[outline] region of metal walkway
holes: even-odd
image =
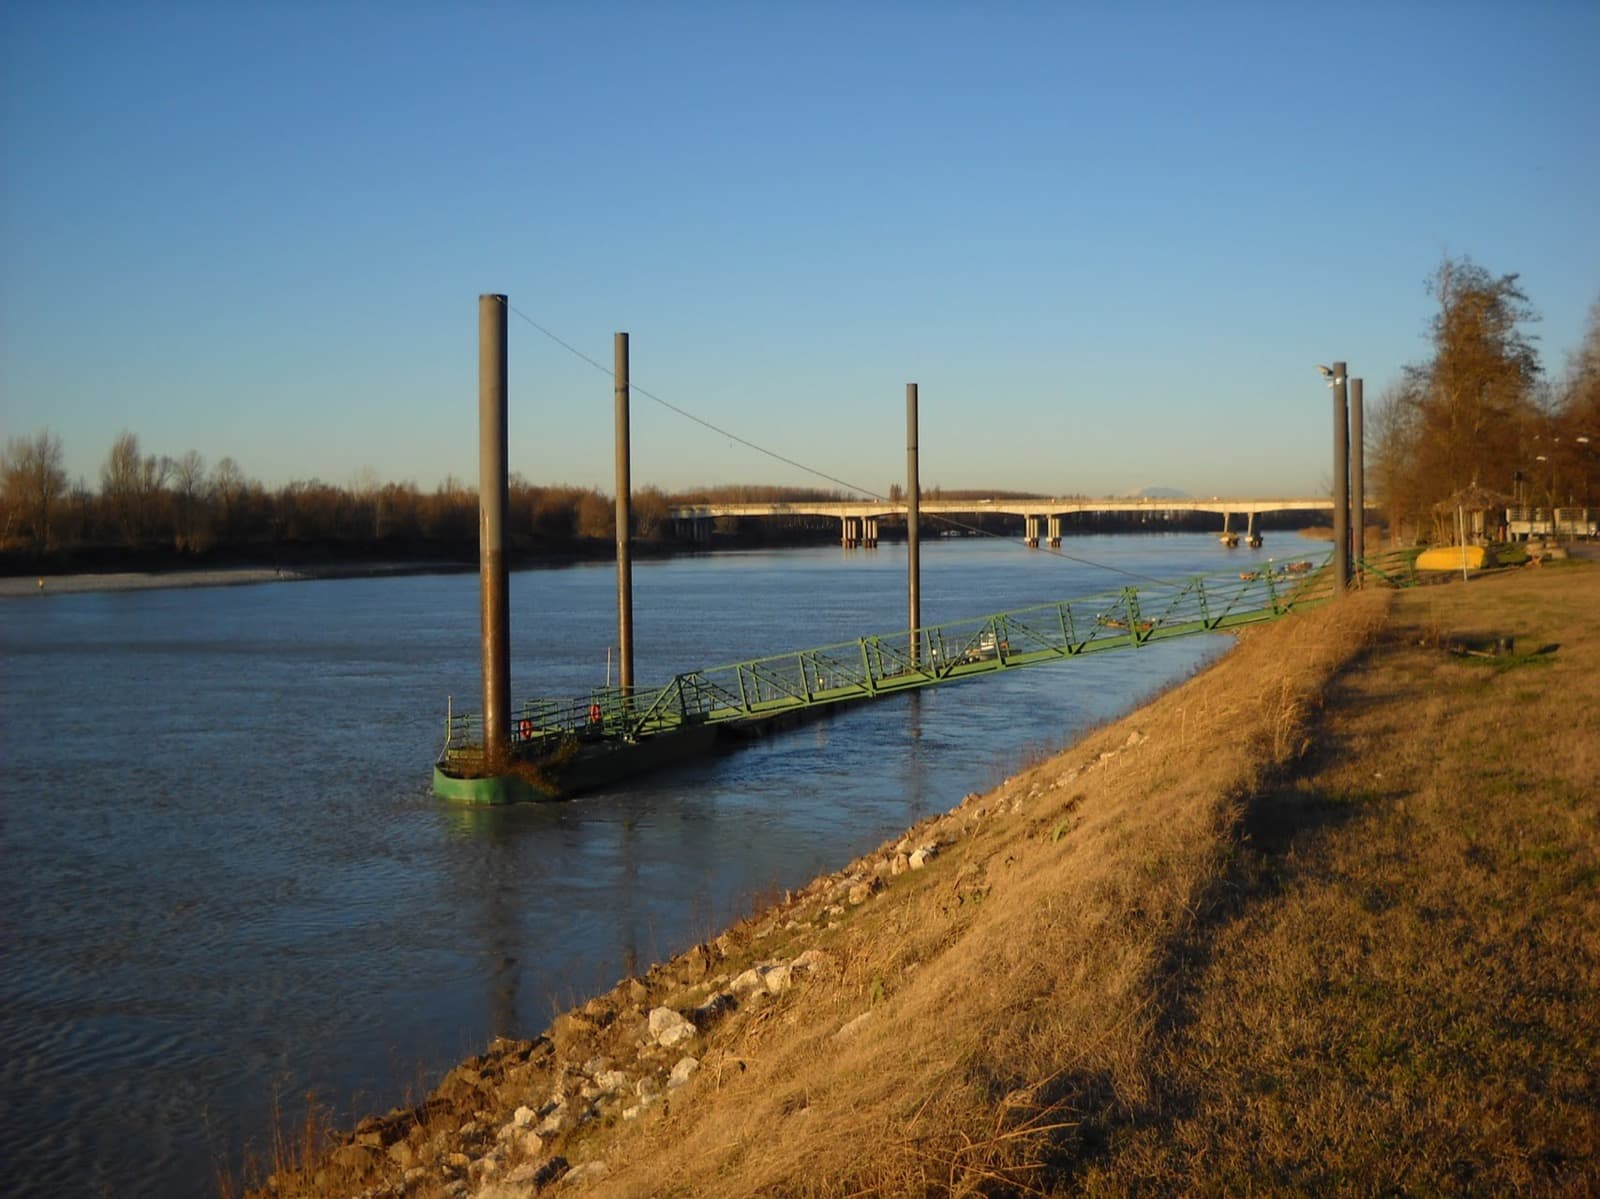
[[[1220,630],[1279,617],[1334,594],[1330,554],[1322,559],[1279,563],[1239,572],[1195,577],[1178,584],[1129,586],[1114,592],[792,652],[681,674],[658,688],[635,688],[630,697],[617,688],[595,690],[586,697],[526,700],[512,715],[513,752],[522,757],[540,757],[562,743],[630,742],[693,725],[755,720],[809,708],[829,706],[1117,648],[1134,648],[1159,640]],[[451,714],[442,761],[482,746],[481,718],[476,714]]]

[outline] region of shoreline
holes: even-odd
[[[1559,572],[1513,572],[1422,592],[1369,592],[1246,632],[1235,652],[1127,714],[743,920],[564,1013],[531,1039],[496,1041],[446,1074],[423,1102],[308,1138],[308,1155],[275,1159],[267,1196],[528,1199],[554,1186],[628,1196],[951,1191],[957,1183],[1074,1190],[1095,1177],[1108,1189],[1224,1190],[1264,1164],[1282,1188],[1315,1190],[1333,1171],[1379,1190],[1393,1159],[1348,1150],[1402,1136],[1420,1179],[1459,1180],[1463,1153],[1488,1189],[1530,1180],[1558,1190],[1593,1176],[1597,1163],[1574,1149],[1600,1128],[1600,1105],[1563,1083],[1556,1108],[1526,1103],[1517,1079],[1556,1070],[1596,1027],[1584,963],[1600,960],[1590,930],[1600,902],[1558,881],[1597,868],[1569,816],[1595,753],[1552,718],[1600,654],[1579,614],[1600,583],[1593,566],[1576,563]],[[1448,1058],[1418,1058],[1397,1076],[1391,1054],[1350,1055],[1346,1045],[1405,1032],[1423,1038],[1452,1012],[1493,1066],[1462,1074]],[[1373,1110],[1363,1097],[1398,1080],[1456,1111],[1443,1138],[1409,1106]],[[1560,952],[1529,957],[1520,928],[1478,917],[1501,909],[1511,884]],[[1531,1033],[1497,1014],[1524,983],[1568,996]],[[1552,1144],[1527,1180],[1499,1152],[1498,1119]],[[1517,634],[1518,651],[1497,662],[1460,648],[1486,616]],[[1514,812],[1464,749],[1469,745],[1527,774]],[[1506,976],[1489,989],[1448,960],[1466,954],[1500,962]],[[1420,739],[1454,772],[1442,787],[1416,750]],[[1539,707],[1509,732],[1506,701]],[[1536,706],[1522,688],[1548,681]],[[1401,985],[1426,973],[1430,990]]]
[[[474,572],[476,568],[454,563],[381,562],[377,563],[344,563],[327,566],[282,568],[254,567],[232,567],[146,571],[87,572],[57,575],[0,577],[0,600],[65,594],[110,593],[169,589],[185,589],[378,577],[393,577]]]

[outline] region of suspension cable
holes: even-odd
[[[871,499],[893,504],[889,497],[838,477],[770,449],[720,426],[668,401],[630,380],[630,389],[672,412],[719,435],[772,459]],[[1068,553],[1055,547],[1029,546],[1025,539],[993,532],[946,515],[929,513],[927,518],[966,532],[1006,542],[1080,564],[1163,585],[1174,585],[1172,581]],[[506,308],[545,337],[608,377],[615,378],[614,371],[568,342],[507,301]]]

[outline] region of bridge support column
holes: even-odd
[[[1037,548],[1040,540],[1040,517],[1033,515],[1025,515],[1025,544],[1030,548]]]
[[[874,516],[864,517],[864,543],[867,548],[877,548],[879,536],[878,525],[878,518]]]
[[[1048,533],[1049,543],[1052,548],[1058,548],[1061,543],[1061,515],[1051,513],[1048,517]]]
[[[1256,514],[1253,510],[1247,514],[1247,535],[1246,540],[1248,547],[1257,548],[1261,546],[1263,540],[1260,534],[1255,530],[1255,520]]]
[[[1220,536],[1220,540],[1223,545],[1230,548],[1237,546],[1239,539],[1238,534],[1230,530],[1230,512],[1225,510],[1223,514],[1224,522],[1223,530]]]

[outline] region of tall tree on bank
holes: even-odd
[[[1494,276],[1467,258],[1445,259],[1427,282],[1440,307],[1431,324],[1432,358],[1406,368],[1400,384],[1385,395],[1375,416],[1372,452],[1374,476],[1393,522],[1422,531],[1432,528],[1435,539],[1448,539],[1448,524],[1435,520],[1436,506],[1472,487],[1508,493],[1526,457],[1525,445],[1540,416],[1538,388],[1541,370],[1533,339],[1521,327],[1538,319],[1513,274]]]

